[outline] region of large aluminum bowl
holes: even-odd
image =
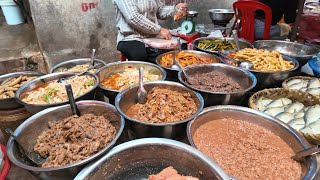
[[[170,166],[174,167],[178,172],[179,174],[193,176],[202,179],[212,180],[219,179],[230,179],[216,163],[193,147],[177,141],[167,139],[155,138],[149,138],[145,139],[141,139],[128,142],[114,147],[110,152],[100,159],[84,168],[77,176],[74,180],[79,180],[90,179],[94,180],[111,179],[132,179],[136,180],[144,179],[148,179],[148,175],[160,173],[159,172],[163,169]]]
[[[285,41],[273,40],[258,40],[253,43],[254,47],[260,49],[266,49],[272,51],[272,50],[276,50],[280,52],[281,54],[289,56],[299,61],[300,65],[301,66],[305,65],[313,56],[316,56],[319,51],[317,48],[299,43]]]
[[[76,72],[61,72],[59,73],[55,73],[42,76],[31,81],[25,84],[16,92],[16,96],[15,97],[18,102],[23,105],[24,105],[26,109],[30,112],[34,114],[43,110],[47,108],[52,107],[63,105],[68,103],[68,101],[52,104],[30,104],[23,101],[22,102],[22,97],[28,92],[32,91],[32,90],[37,88],[44,84],[46,82],[52,81],[56,81],[61,78],[64,78],[77,74]],[[97,76],[90,73],[88,73],[84,74],[93,77],[95,81],[95,83],[92,89],[84,94],[74,99],[77,101],[80,100],[89,100],[94,98],[95,89],[98,85],[99,81],[99,79]]]
[[[288,56],[282,55],[283,59],[293,62],[294,66],[293,68],[288,70],[276,72],[270,72],[254,70],[248,70],[251,72],[256,76],[257,80],[257,84],[255,88],[257,90],[263,89],[266,88],[281,86],[281,83],[296,72],[294,71],[297,70],[299,67],[299,62],[295,59]],[[232,64],[232,61],[231,61],[226,58],[222,57],[221,59],[223,63],[228,64]],[[236,52],[234,51],[226,51],[222,53],[226,55],[231,52]]]
[[[198,117],[193,120],[189,122],[187,130],[188,137],[190,144],[194,147],[196,147],[193,140],[193,136],[196,130],[202,125],[208,122],[224,118],[231,118],[248,122],[258,125],[265,128],[270,131],[277,135],[281,138],[296,152],[300,151],[307,148],[312,147],[308,143],[306,139],[296,131],[286,124],[275,118],[261,112],[248,108],[237,106],[213,106],[215,107],[210,107],[203,110]],[[310,180],[316,176],[317,165],[316,156],[312,155],[313,156],[307,158],[307,160],[302,163],[303,168],[302,169],[304,175],[303,180]]]
[[[178,81],[178,76],[179,68],[178,66],[174,64],[170,67],[166,67],[161,65],[160,62],[161,58],[169,54],[178,53],[178,51],[169,51],[171,52],[164,53],[158,56],[157,55],[156,62],[157,64],[163,68],[164,68],[167,73],[167,79],[171,81]],[[213,60],[212,64],[213,63],[219,63],[221,62],[220,57],[219,57],[215,55],[204,52],[197,51],[193,50],[184,50],[180,52],[188,52],[192,53],[196,56],[200,58],[212,58]]]
[[[136,138],[154,137],[173,138],[171,139],[177,138],[181,138],[182,135],[184,135],[186,126],[188,121],[192,120],[199,113],[200,113],[204,105],[203,97],[198,93],[195,92],[179,83],[168,81],[154,81],[150,82],[144,83],[144,87],[148,93],[155,87],[163,88],[172,90],[184,93],[190,93],[196,104],[198,109],[194,114],[189,117],[176,122],[166,123],[150,123],[138,120],[131,117],[127,116],[127,112],[132,106],[136,104],[136,100],[135,99],[138,86],[132,86],[124,90],[118,94],[115,101],[115,105],[117,109],[120,113],[127,120],[129,132],[129,136],[131,139]]]
[[[201,48],[198,47],[199,41],[204,40],[214,40],[219,39],[228,41],[234,44],[235,44],[234,39],[235,38],[219,38],[205,37],[201,37],[203,38],[198,38],[193,41],[193,46],[198,50],[209,53],[218,53],[218,51],[214,51],[208,50]],[[242,49],[247,48],[253,48],[254,46],[249,42],[243,39],[239,39],[239,44]]]
[[[91,59],[89,58],[83,58],[79,59],[76,59],[65,61],[56,65],[51,69],[50,73],[59,72],[57,71],[61,68],[67,68],[67,69],[77,66],[77,65],[90,64]],[[95,59],[94,60],[95,65],[100,64],[96,69],[98,70],[100,68],[106,65],[106,64],[103,60]]]
[[[233,9],[210,9],[209,12],[210,20],[211,18],[212,22],[218,22],[216,21],[225,22],[229,22],[233,17],[235,13]]]
[[[32,174],[41,179],[73,179],[81,170],[86,164],[92,161],[108,151],[116,142],[120,136],[124,128],[124,120],[122,116],[118,113],[114,106],[104,102],[96,101],[78,101],[77,104],[81,114],[91,113],[95,115],[102,116],[106,117],[112,124],[116,129],[117,133],[115,138],[111,141],[109,145],[97,153],[83,160],[73,164],[61,167],[55,168],[48,168],[36,167],[28,164],[29,160],[22,159],[20,152],[16,145],[14,140],[10,138],[7,144],[7,153],[10,161],[20,168],[30,171]],[[37,137],[44,131],[48,129],[48,121],[60,121],[68,117],[72,116],[72,113],[70,105],[65,105],[63,106],[55,107],[47,109],[36,114],[29,118],[16,129],[14,133],[23,144],[22,145],[28,152],[32,152],[34,147],[36,143]]]
[[[16,72],[3,75],[0,76],[0,84],[7,80],[8,79],[14,78],[20,76],[40,76],[44,75],[44,73],[31,71],[23,71],[21,72]],[[12,98],[0,99],[0,110],[6,110],[19,108],[24,106],[23,105],[17,102],[15,98],[14,97]]]
[[[185,68],[185,72],[190,76],[202,73],[213,72],[221,72],[229,76],[234,80],[239,83],[243,90],[236,92],[213,92],[195,88],[186,81],[185,76],[181,70],[178,75],[180,82],[189,88],[200,93],[204,97],[205,107],[216,105],[226,105],[230,104],[239,105],[243,102],[243,100],[247,98],[249,91],[255,87],[257,83],[257,79],[253,74],[248,71],[244,70],[240,68],[229,65],[221,64],[215,63],[217,64],[206,64],[189,66]]]
[[[135,68],[139,69],[140,67],[144,67],[144,72],[148,71],[153,74],[159,75],[162,78],[158,80],[165,80],[167,75],[164,69],[154,64],[146,62],[136,61],[126,61],[124,62],[118,62],[110,63],[105,66],[97,71],[96,74],[99,78],[101,83],[105,78],[106,78],[114,74],[124,72],[126,68]],[[121,90],[115,90],[108,88],[105,87],[99,84],[99,86],[98,86],[103,92],[106,97],[109,98],[109,102],[114,105],[115,98]]]

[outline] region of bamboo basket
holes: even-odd
[[[320,98],[319,96],[315,96],[308,93],[297,90],[292,90],[281,88],[274,88],[270,89],[265,89],[255,93],[249,98],[249,107],[253,109],[258,110],[258,109],[255,103],[256,103],[259,98],[262,97],[268,98],[274,100],[281,98],[287,98],[293,101],[294,102],[299,102],[303,104],[305,105],[303,106],[313,106],[317,104],[320,105]],[[308,134],[300,132],[310,143],[315,144],[320,144],[320,134]]]

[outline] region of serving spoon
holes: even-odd
[[[72,88],[70,84],[66,84],[68,85],[65,85],[65,87],[68,97],[72,112],[75,117],[80,117],[80,112],[75,101],[75,99],[73,93]]]
[[[301,161],[306,157],[320,153],[320,145],[316,145],[316,146],[310,148],[297,152],[295,156],[292,156],[292,159],[297,161]]]
[[[45,158],[41,157],[38,153],[32,152],[27,152],[23,146],[21,144],[20,140],[18,140],[18,139],[14,134],[12,130],[8,128],[5,129],[6,133],[7,133],[12,137],[18,146],[20,150],[20,151],[23,155],[24,156],[28,159],[29,159],[31,163],[34,163],[32,164],[39,166],[40,168],[42,164],[46,161],[47,161],[47,158]]]
[[[94,66],[94,62],[96,54],[96,49],[92,49],[91,59],[90,62],[90,66],[88,67],[93,67]]]
[[[140,67],[139,70],[139,85],[136,96],[136,99],[139,104],[145,104],[147,101],[147,93],[143,85],[143,67]]]

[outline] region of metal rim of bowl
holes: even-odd
[[[234,69],[240,71],[250,77],[252,81],[253,81],[251,86],[241,91],[231,92],[217,92],[209,91],[201,89],[195,88],[191,85],[190,84],[185,82],[182,78],[183,71],[179,71],[178,76],[179,81],[184,85],[191,89],[196,91],[208,93],[213,94],[222,94],[220,95],[236,94],[245,92],[249,92],[252,89],[257,85],[257,79],[254,75],[254,74],[244,69],[230,65],[226,64],[221,64],[216,63],[218,64],[214,64],[214,66],[223,67]],[[186,69],[191,69],[195,67],[207,66],[207,64],[202,64],[198,65],[195,65],[189,66],[184,69],[188,70]],[[228,76],[227,73],[226,75]]]
[[[114,147],[105,155],[97,161],[91,163],[84,168],[75,178],[75,180],[85,179],[91,173],[98,167],[106,160],[119,153],[123,151],[131,148],[138,147],[146,145],[164,145],[172,147],[179,149],[182,149],[187,151],[193,155],[198,157],[205,163],[212,167],[216,167],[216,170],[219,175],[222,176],[222,179],[230,179],[230,178],[223,170],[220,166],[211,159],[195,148],[184,143],[177,141],[169,139],[161,138],[141,138],[143,139],[132,140]]]
[[[17,102],[23,105],[30,105],[38,107],[51,106],[55,106],[64,105],[64,104],[69,102],[68,100],[63,102],[48,104],[30,104],[23,101],[22,100],[20,97],[21,93],[23,93],[24,89],[34,82],[34,81],[41,80],[41,79],[57,75],[65,74],[67,78],[68,77],[67,75],[71,76],[77,74],[76,72],[67,72],[69,71],[65,72],[53,73],[42,76],[32,80],[22,86],[21,87],[17,92],[16,90],[15,98]],[[89,72],[83,75],[88,75],[94,78],[96,82],[94,86],[89,91],[85,93],[80,96],[76,97],[75,98],[76,101],[82,97],[88,94],[93,91],[97,88],[99,83],[99,79],[96,75]],[[49,82],[57,80],[57,79],[49,81]],[[47,81],[46,83],[48,83]]]
[[[144,85],[153,84],[165,84],[171,86],[171,85],[178,86],[188,91],[189,91],[193,92],[196,97],[198,98],[199,102],[199,107],[197,111],[193,114],[185,119],[173,122],[161,123],[152,123],[143,121],[127,116],[128,115],[124,112],[122,110],[119,103],[121,99],[123,94],[124,94],[131,89],[138,87],[140,85],[131,86],[125,89],[118,94],[115,100],[115,106],[119,113],[127,119],[134,122],[146,125],[155,126],[160,126],[175,125],[184,123],[189,121],[195,118],[202,110],[204,106],[204,100],[201,94],[190,89],[186,87],[180,83],[171,81],[150,81],[152,82],[148,82],[144,83]]]
[[[234,14],[235,13],[233,9],[209,9],[208,12],[212,13],[227,14]]]
[[[188,123],[187,128],[187,137],[189,142],[191,146],[197,149],[195,144],[194,143],[191,130],[193,123],[201,116],[212,111],[226,110],[227,111],[239,111],[257,115],[265,119],[266,119],[272,123],[283,128],[291,134],[305,149],[311,147],[308,142],[304,138],[302,135],[287,124],[271,116],[259,111],[249,108],[240,106],[232,105],[216,105],[218,106],[213,106],[205,108],[203,110],[198,116]],[[317,169],[316,164],[312,163],[310,167],[310,172],[304,176],[311,176],[311,174],[316,174]],[[314,162],[318,161],[316,159],[316,155],[312,155],[310,159]]]
[[[100,105],[105,106],[109,108],[115,113],[119,115],[120,119],[120,127],[114,139],[103,149],[87,158],[76,163],[54,168],[46,168],[31,166],[26,165],[16,160],[16,158],[10,153],[8,153],[8,158],[9,158],[11,162],[18,166],[28,170],[42,172],[46,172],[50,171],[61,170],[81,165],[87,163],[105,153],[108,149],[114,145],[119,138],[123,131],[125,125],[125,121],[123,117],[118,112],[114,106],[108,103],[100,101],[90,100],[86,100],[77,102],[75,102],[79,105],[83,104],[86,105],[90,104],[95,105]],[[18,132],[19,134],[21,132],[23,128],[36,119],[49,112],[55,111],[55,110],[59,109],[64,108],[71,105],[65,105],[56,107],[52,107],[39,112],[30,117],[26,120],[14,131],[14,135],[18,136]],[[10,137],[7,143],[8,150],[7,151],[9,152],[12,147],[13,143],[13,141],[12,137]]]
[[[249,70],[250,72],[259,73],[263,73],[267,74],[274,73],[282,73],[294,71],[298,69],[300,65],[298,61],[296,59],[289,56],[283,55],[281,54],[284,60],[293,62],[294,66],[293,68],[287,70],[279,71],[265,71],[253,70]],[[232,52],[236,52],[238,50],[227,50],[229,51],[224,51],[223,54],[227,56],[228,56],[228,54]],[[221,58],[222,62],[225,64],[232,65],[228,63],[223,59],[225,58]],[[229,57],[232,59],[234,58]],[[238,60],[233,59],[236,61]]]
[[[160,66],[158,65],[147,62],[139,61],[127,61],[123,62],[118,62],[110,63],[99,69],[95,74],[97,75],[102,71],[107,68],[121,64],[142,64],[151,66],[156,68],[160,70],[162,74],[163,77],[160,79],[163,81],[166,79],[167,75],[166,71]],[[102,89],[107,91],[118,92],[118,93],[125,89],[125,88],[121,90],[115,90],[107,88],[99,84],[101,83],[99,81],[98,86],[98,87]],[[105,79],[101,79],[102,82]],[[134,84],[130,86],[135,86]],[[151,81],[146,81],[149,82]]]
[[[50,73],[55,73],[55,71],[61,67],[70,63],[81,61],[86,61],[90,62],[90,58],[81,58],[77,59],[74,59],[63,62],[60,63],[51,68]],[[102,67],[101,68],[107,64],[102,60],[98,59],[94,59],[95,62],[98,62],[102,64]],[[69,71],[72,72],[78,72],[76,71]]]
[[[22,72],[17,72],[5,74],[0,76],[0,81],[2,80],[4,81],[9,78],[14,78],[20,76],[35,76],[40,77],[44,75],[45,75],[45,73],[34,71],[20,71]],[[6,99],[5,100],[14,99],[16,98],[14,97],[10,98],[4,98]],[[0,98],[0,102],[2,100],[4,100],[5,99],[1,99]],[[22,86],[16,91],[17,92]],[[26,84],[29,82],[25,83]]]
[[[171,54],[174,52],[186,52],[202,54],[207,56],[211,56],[209,57],[215,59],[219,62],[210,62],[213,63],[218,63],[222,62],[220,57],[213,54],[212,54],[205,52],[198,51],[194,50],[184,50],[180,51],[170,51],[162,54],[158,56],[157,55],[156,61],[157,65],[164,69],[169,70],[180,72],[178,71],[180,70],[172,68],[172,64],[170,67],[161,66],[160,63],[161,58],[166,55]],[[204,64],[211,64],[209,63],[201,63]]]
[[[287,41],[271,40],[258,40],[254,42],[253,41],[253,46],[258,49],[263,49],[265,48],[260,48],[256,47],[256,45],[262,42],[277,42],[277,43],[279,42],[287,44],[291,44],[295,45],[294,44],[304,47],[307,46],[305,47],[309,47],[311,48],[317,52],[318,52],[318,49],[309,45],[302,44],[294,42]],[[286,53],[279,52],[279,53],[290,57],[301,58],[306,58],[310,57],[310,58],[317,55],[317,53],[312,54],[308,55],[290,55]]]
[[[217,53],[220,51],[214,51],[208,50],[198,47],[198,44],[197,46],[196,42],[204,39],[215,40],[219,39],[224,40],[224,39],[228,41],[233,40],[235,39],[230,37],[225,38],[221,38],[207,37],[200,37],[202,38],[198,38],[192,41],[192,45],[198,49],[205,52],[210,53]],[[243,39],[239,39],[240,42],[247,43],[249,45],[250,45],[251,48],[254,48],[254,46],[249,42]],[[232,49],[235,50],[237,49]],[[228,51],[227,49],[226,51]]]

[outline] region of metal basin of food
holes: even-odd
[[[210,20],[211,18],[212,22],[218,22],[216,21],[224,22],[228,22],[233,18],[234,14],[234,10],[232,9],[210,9],[209,12]]]
[[[215,63],[217,64],[206,64],[189,66],[185,68],[185,72],[190,76],[192,76],[200,73],[217,72],[221,72],[231,77],[234,81],[238,82],[243,89],[242,91],[234,92],[213,92],[195,88],[186,81],[185,76],[181,70],[178,75],[180,82],[189,88],[200,93],[204,99],[205,107],[216,105],[226,105],[230,104],[239,105],[243,102],[243,100],[247,98],[249,91],[255,87],[257,83],[257,79],[253,74],[248,71],[244,70],[240,68],[229,65],[221,64]]]
[[[5,81],[9,79],[21,76],[40,76],[44,75],[44,73],[31,71],[23,71],[21,72],[16,72],[3,75],[0,76],[0,84],[1,84]],[[0,99],[0,110],[6,110],[20,108],[18,107],[23,107],[23,105],[17,102],[15,98],[14,97],[12,98]]]
[[[135,180],[148,179],[148,175],[157,174],[165,168],[171,166],[178,171],[179,174],[191,176],[201,179],[215,180],[216,179],[230,179],[216,163],[194,148],[190,146],[180,142],[172,140],[159,138],[148,138],[144,139],[133,140],[115,147],[100,159],[84,168],[77,176],[74,180],[93,179],[91,180],[114,179],[130,179]]]
[[[156,59],[156,63],[163,68],[164,68],[167,73],[167,80],[174,81],[178,82],[178,76],[179,68],[178,66],[174,64],[170,67],[161,66],[160,61],[162,58],[163,57],[169,54],[173,54],[174,52],[178,53],[178,51],[172,51],[159,55]],[[213,63],[219,63],[221,62],[220,57],[219,57],[215,55],[203,52],[192,50],[184,50],[179,52],[193,53],[196,56],[200,58],[212,58],[213,60],[212,64]]]
[[[62,72],[58,70],[61,68],[61,69],[64,68],[69,69],[74,67],[78,65],[90,64],[91,59],[89,58],[82,58],[80,59],[76,59],[65,61],[56,65],[51,69],[50,73],[58,72]],[[94,60],[94,65],[96,65],[100,64],[101,65],[96,68],[97,70],[106,65],[106,64],[103,60],[95,59]]]
[[[279,51],[281,54],[289,56],[296,59],[299,63],[301,67],[307,63],[313,56],[316,56],[319,51],[317,48],[299,43],[285,41],[273,40],[258,40],[260,41],[255,41],[253,44],[255,48],[262,49],[266,49],[270,51],[275,50]]]
[[[29,171],[38,178],[43,179],[73,179],[81,170],[86,164],[92,161],[108,151],[116,142],[120,136],[123,130],[124,126],[124,120],[122,116],[118,113],[114,106],[104,102],[96,101],[78,101],[77,104],[81,114],[91,113],[98,116],[103,116],[111,122],[116,129],[117,133],[115,138],[103,149],[97,153],[79,162],[61,167],[52,168],[48,168],[36,167],[29,164],[29,160],[23,159],[13,139],[11,137],[7,144],[7,151],[9,159],[13,163],[17,166],[21,168]],[[34,115],[28,119],[17,128],[14,133],[23,144],[22,145],[28,152],[32,152],[37,140],[37,137],[43,132],[48,129],[48,121],[60,121],[68,117],[72,116],[72,113],[70,105],[65,105],[63,106],[55,107],[47,109],[38,113]]]
[[[52,107],[63,105],[68,103],[68,101],[63,102],[59,103],[49,104],[30,104],[23,101],[22,102],[22,98],[26,93],[31,91],[43,85],[47,82],[59,80],[61,78],[66,78],[73,75],[78,74],[75,72],[61,72],[59,73],[54,73],[45,75],[35,79],[23,85],[16,93],[16,97],[17,102],[25,106],[26,109],[30,112],[34,114],[43,110],[47,108]],[[92,89],[80,96],[75,98],[76,101],[81,100],[89,100],[94,98],[95,93],[94,89],[98,86],[99,80],[97,76],[90,73],[88,73],[84,74],[93,77],[95,81]]]
[[[257,84],[255,88],[257,90],[258,90],[266,88],[281,86],[281,83],[289,77],[294,74],[295,70],[297,70],[299,67],[299,62],[295,59],[288,56],[282,55],[283,59],[293,62],[294,66],[293,68],[288,70],[282,71],[272,72],[253,70],[248,70],[253,73],[257,79]],[[223,63],[228,64],[232,64],[232,61],[231,61],[226,58],[222,57],[221,59]],[[237,52],[235,51],[225,51],[223,54],[227,55],[232,52]]]
[[[115,102],[115,106],[122,116],[124,116],[128,124],[129,134],[132,138],[157,137],[169,138],[173,139],[175,138],[179,138],[184,135],[186,126],[188,121],[192,120],[199,113],[200,113],[204,105],[203,97],[198,93],[195,92],[179,83],[175,82],[167,81],[154,81],[150,82],[144,83],[144,87],[148,93],[153,89],[151,88],[157,87],[177,91],[183,93],[190,93],[197,106],[197,111],[192,115],[187,118],[183,119],[179,121],[167,123],[151,123],[138,120],[128,116],[126,113],[132,106],[136,104],[135,97],[138,87],[138,85],[130,87],[120,92],[117,96]]]
[[[306,139],[296,131],[286,124],[281,121],[261,112],[248,108],[237,106],[215,106],[213,107],[205,108],[200,114],[197,118],[189,122],[187,130],[188,137],[189,141],[192,146],[197,148],[193,140],[194,133],[200,126],[208,122],[224,118],[230,118],[244,121],[252,123],[260,126],[272,132],[279,137],[284,141],[296,152],[297,152],[310,147]],[[302,162],[302,167],[303,177],[300,179],[306,180],[310,180],[316,176],[317,163],[315,154],[311,156],[307,158],[307,160]]]
[[[161,78],[158,80],[165,80],[167,76],[167,75],[164,69],[154,64],[146,62],[136,61],[127,61],[125,62],[120,62],[110,63],[105,66],[96,72],[96,74],[99,78],[101,83],[105,78],[109,77],[114,74],[124,72],[126,68],[135,68],[140,69],[138,68],[143,67],[145,73],[147,71],[152,74],[159,75]],[[116,97],[121,90],[115,90],[108,88],[105,87],[99,84],[99,86],[98,86],[103,92],[106,97],[109,98],[109,103],[114,104],[115,97]]]
[[[198,38],[193,41],[193,46],[198,50],[209,53],[218,53],[218,51],[214,51],[208,50],[201,48],[198,47],[199,41],[204,40],[214,40],[219,39],[228,41],[234,44],[235,44],[234,39],[235,38],[217,38],[205,37],[201,37],[203,38]],[[239,44],[242,49],[247,48],[253,48],[253,45],[249,42],[243,39],[239,39]]]

